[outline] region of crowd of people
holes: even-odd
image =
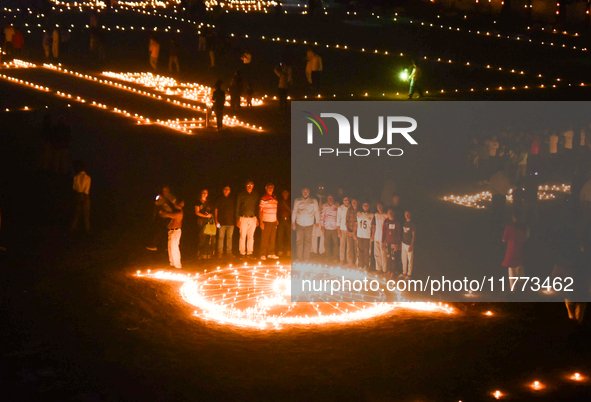
[[[196,245],[195,250],[198,259],[206,259],[229,257],[254,258],[255,232],[258,226],[261,232],[259,250],[261,260],[275,260],[284,255],[288,257],[291,255],[291,233],[290,228],[291,208],[290,190],[286,189],[282,190],[281,195],[277,198],[274,184],[268,183],[262,196],[255,189],[253,180],[248,180],[243,190],[235,197],[230,186],[223,187],[221,196],[215,200],[211,199],[208,189],[203,189],[194,205],[194,214],[196,218],[192,220],[194,238],[186,241]],[[181,269],[180,243],[185,212],[185,201],[175,196],[169,186],[163,186],[161,193],[155,198],[153,215],[154,231],[147,249],[156,251],[164,223],[168,234],[168,249],[170,265]],[[237,256],[233,250],[233,239],[235,226],[239,232],[239,243]]]
[[[346,195],[341,188],[335,195],[325,192],[323,184],[319,185],[313,197],[309,188],[303,188],[301,197],[296,198],[292,206],[289,189],[283,189],[278,197],[273,183],[266,184],[262,197],[255,189],[254,181],[248,180],[244,189],[235,198],[229,186],[225,186],[220,197],[212,202],[207,189],[202,190],[194,208],[195,249],[198,259],[205,259],[229,257],[254,258],[255,242],[255,231],[260,227],[259,259],[272,260],[291,255],[292,231],[296,234],[296,261],[307,262],[317,260],[374,271],[389,276],[411,277],[413,269],[413,260],[416,228],[410,210],[401,208],[399,195],[394,195],[385,202],[370,199],[361,201]],[[148,250],[157,250],[158,239],[163,232],[163,217],[168,234],[169,264],[181,269],[180,242],[185,211],[185,202],[173,194],[169,186],[164,186],[160,194],[156,197],[154,213],[154,230]],[[234,255],[233,246],[234,227],[238,228],[238,253]]]
[[[541,235],[541,218],[539,211],[539,185],[559,180],[563,183],[570,183],[570,194],[566,195],[563,227],[555,229],[561,231],[553,275],[558,278],[569,276],[575,278],[577,296],[566,300],[569,318],[581,323],[585,308],[584,303],[569,301],[584,298],[588,289],[584,289],[589,282],[588,265],[591,248],[591,125],[571,125],[565,129],[548,129],[527,132],[523,130],[504,130],[487,138],[473,137],[468,150],[467,167],[469,179],[487,187],[492,196],[491,213],[494,228],[504,228],[501,239],[506,245],[502,266],[506,269],[509,279],[531,275],[532,271],[526,272],[528,242],[531,237]],[[504,225],[508,194],[513,202],[510,222]],[[510,280],[510,285],[514,286],[518,280]]]

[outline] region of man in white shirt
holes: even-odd
[[[84,221],[84,229],[88,235],[90,232],[90,223],[89,219],[90,209],[90,204],[89,193],[91,184],[91,180],[90,176],[86,174],[84,163],[81,161],[75,161],[74,166],[75,170],[78,172],[73,180],[73,189],[75,193],[75,208],[74,217],[71,226],[72,231],[77,230],[81,219]]]
[[[338,206],[334,201],[334,197],[330,193],[327,197],[327,202],[323,205],[321,215],[321,229],[324,234],[324,242],[327,253],[327,257],[332,261],[338,262],[338,251],[339,247],[338,245],[337,224]]]
[[[296,232],[297,259],[300,261],[308,261],[310,256],[310,252],[312,240],[312,230],[314,226],[318,227],[320,220],[318,204],[317,200],[309,197],[310,195],[310,189],[306,187],[302,189],[302,197],[299,197],[295,200],[292,212],[292,227]]]
[[[369,270],[370,243],[372,228],[372,222],[375,214],[369,212],[369,204],[366,200],[362,205],[363,210],[357,212],[357,228],[356,235],[358,242],[358,264],[361,269]]]
[[[377,211],[374,215],[372,223],[372,234],[371,239],[374,243],[374,257],[376,265],[375,267],[377,272],[387,272],[386,263],[386,254],[382,247],[382,243],[383,227],[384,222],[387,217],[387,213],[384,212],[384,205],[381,201],[377,205]]]
[[[339,206],[337,212],[337,231],[339,239],[340,244],[339,249],[339,259],[342,264],[346,264],[347,260],[346,258],[347,254],[347,231],[346,222],[347,212],[350,206],[350,201],[349,197],[345,196],[342,200],[342,205]]]

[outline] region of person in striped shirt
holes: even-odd
[[[320,222],[321,229],[324,234],[324,247],[326,251],[326,255],[328,259],[338,262],[338,249],[337,218],[338,205],[334,201],[334,196],[330,194],[327,197],[327,202],[322,207]]]
[[[261,235],[260,260],[272,259],[276,259],[280,258],[275,254],[275,248],[276,230],[278,225],[277,214],[278,201],[274,193],[274,186],[272,183],[268,183],[265,188],[266,192],[260,200],[259,206],[260,226],[262,231]]]

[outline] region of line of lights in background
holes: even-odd
[[[462,206],[478,209],[483,209],[488,208],[483,203],[492,201],[492,193],[489,191],[485,191],[472,195],[468,195],[458,196],[454,195],[444,196],[442,200]],[[571,185],[564,184],[560,185],[542,185],[538,186],[538,200],[551,200],[556,198],[555,192],[570,194]],[[506,200],[509,202],[513,202],[513,190],[512,188],[506,196]]]
[[[522,70],[510,69],[501,67],[497,67],[490,65],[475,65],[469,62],[455,62],[450,59],[445,60],[440,58],[433,59],[423,55],[423,60],[434,62],[450,64],[454,63],[458,65],[469,67],[476,67],[490,70],[507,72],[513,74],[517,74],[522,75],[526,73]],[[512,86],[489,87],[480,89],[470,88],[469,92],[482,91],[500,91],[509,89],[514,90],[525,90],[535,88],[541,89],[548,88],[557,88],[556,84],[549,85],[537,84],[532,85]],[[311,45],[312,41],[291,39],[282,39],[279,37],[267,38],[261,35],[260,40],[268,40],[289,43],[297,43],[305,45]],[[443,88],[438,91],[432,91],[432,93],[447,93],[468,92],[468,90],[456,88],[454,89],[447,89]],[[325,46],[330,49],[351,50],[347,45],[318,45],[318,41],[313,44],[321,47]],[[376,49],[372,52],[371,50],[366,51],[365,48],[361,48],[361,52],[372,54],[376,54],[389,55],[388,51],[381,51]],[[113,29],[117,29],[125,31],[125,27],[121,26],[117,26]],[[364,92],[363,95],[357,95],[363,97],[369,96],[367,92]],[[319,96],[310,97],[310,99],[323,97],[320,93]],[[246,39],[250,38],[248,34],[241,36]],[[404,53],[399,53],[397,57],[404,57]],[[128,30],[134,30],[135,26],[130,26]],[[543,78],[542,74],[537,74],[537,78]],[[172,28],[170,26],[164,30],[167,32]],[[585,83],[579,83],[578,86],[585,86]],[[554,80],[561,82],[560,77]],[[158,27],[154,27],[154,31],[157,31]],[[176,32],[182,32],[178,28]],[[383,92],[382,97],[387,96]],[[304,96],[304,99],[308,99],[308,96]],[[231,36],[233,37],[236,35],[232,33]],[[331,95],[324,95],[325,98]],[[204,23],[199,23],[201,27]],[[142,26],[142,31],[146,28]],[[268,94],[263,97],[268,98]],[[335,93],[332,98],[336,97]],[[352,97],[356,95],[350,94]],[[572,87],[572,84],[567,85]]]
[[[193,134],[194,130],[204,128],[205,123],[202,118],[196,119],[171,119],[167,120],[151,119],[137,113],[130,112],[124,109],[114,107],[95,101],[90,101],[82,97],[56,90],[55,95],[59,97],[107,110],[108,109],[125,117],[132,119],[138,124],[155,124],[187,134]],[[235,118],[227,115],[223,117],[224,126],[245,128],[262,133],[262,127],[258,127],[242,122]],[[45,92],[50,92],[52,89],[28,81],[2,74],[0,78],[35,89]],[[27,63],[20,66],[14,64],[9,67],[16,68],[33,68],[38,67],[31,63]],[[74,76],[78,73],[67,73]],[[53,71],[60,71],[56,69],[50,69]],[[91,77],[86,79],[94,81]],[[82,74],[79,78],[85,78]],[[4,63],[7,67],[9,63]],[[212,118],[212,122],[216,120]]]
[[[168,77],[161,76],[150,73],[123,73],[103,72],[105,76],[140,85],[153,88],[168,95],[181,97],[205,104],[206,108],[210,108],[213,104],[209,98],[212,93],[212,88],[195,83],[190,84],[186,83],[177,83],[175,79]],[[88,74],[84,74],[62,68],[61,65],[44,64],[43,67],[53,71],[75,76],[76,77],[130,92],[156,100],[169,102],[174,106],[189,109],[196,112],[207,113],[206,109],[199,106],[169,98],[162,98],[162,96],[115,82],[107,80],[103,80],[99,78]],[[234,116],[224,115],[224,123],[234,127],[238,126],[249,129],[258,131],[262,131],[262,127],[241,121]],[[171,87],[185,86],[190,89],[173,92]],[[253,99],[253,106],[260,106],[263,102],[259,99]],[[246,99],[242,98],[241,104],[246,107]],[[197,127],[201,127],[200,123]]]
[[[550,88],[567,87],[572,87],[574,84],[563,84],[565,85],[550,84],[546,85],[542,84],[534,84],[532,85],[506,86],[463,89],[458,88],[452,89],[446,89],[444,88],[437,91],[431,91],[431,94],[442,94],[476,92],[481,92],[511,90],[547,89]],[[375,97],[380,97],[379,93],[370,95],[367,91],[360,94],[350,94],[351,97],[357,97],[366,98],[370,96]],[[317,99],[330,97],[330,95],[317,94],[316,96],[304,96],[303,99]],[[501,67],[494,67],[490,65],[481,66],[489,70],[502,71],[509,71]],[[450,64],[450,59],[446,60],[438,59],[433,61]],[[347,46],[334,45],[334,48],[339,49],[347,49]],[[286,43],[298,43],[297,40],[285,39]],[[282,42],[284,41],[280,38],[272,38],[270,40]],[[473,66],[468,62],[466,63],[458,63],[456,64],[467,66]],[[522,71],[518,71],[513,69],[512,73],[521,75]],[[583,82],[579,83],[574,86],[586,86],[587,84]],[[265,94],[263,98],[277,99],[275,96],[271,98]],[[301,41],[300,44],[308,44],[307,41]],[[426,55],[423,59],[431,61]],[[561,81],[561,78],[556,78],[557,83]],[[376,54],[375,49],[374,52],[368,52],[366,53]],[[542,78],[542,74],[538,74],[538,78]],[[386,93],[382,93],[381,97],[385,97]],[[244,35],[244,38],[249,38],[249,35]],[[331,96],[336,99],[336,93]],[[264,40],[265,36],[260,38]],[[424,92],[428,94],[429,90]],[[396,93],[396,95],[401,95],[400,93]],[[363,48],[361,52],[365,52]],[[291,97],[290,97],[290,99],[296,99]]]
[[[377,49],[355,48],[342,44],[320,44],[316,41],[305,39],[294,39],[275,37],[270,37],[262,35],[255,38],[261,40],[266,40],[311,46],[312,45],[330,49],[357,51],[363,53],[390,56],[405,57],[404,53],[390,50]],[[519,68],[511,67],[494,66],[494,64],[480,64],[467,61],[457,61],[447,58],[431,56],[423,56],[423,60],[440,63],[453,64],[474,68],[479,68],[520,75],[531,74],[541,78],[544,76],[540,73],[527,73]],[[250,34],[238,34],[230,33],[230,37],[238,37],[246,39],[252,39]],[[203,23],[188,20],[183,22],[189,23],[195,25],[199,28],[203,27]],[[121,30],[126,30],[122,25],[110,28]],[[158,16],[165,16],[167,15],[154,12],[153,15]],[[170,26],[163,31],[168,32],[174,29]],[[127,30],[133,30],[136,28],[130,25]],[[177,28],[176,32],[181,34],[182,30]],[[178,21],[178,16],[173,18]],[[145,31],[145,26],[140,28]],[[154,31],[159,30],[155,26]],[[103,26],[104,29],[111,29]]]

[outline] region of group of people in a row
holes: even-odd
[[[295,199],[291,218],[292,228],[296,233],[297,261],[306,262],[310,260],[310,253],[325,254],[329,261],[347,266],[355,266],[370,271],[375,260],[375,272],[392,275],[398,274],[402,277],[410,277],[412,273],[416,230],[411,211],[400,206],[400,195],[393,195],[391,205],[386,207],[385,203],[380,201],[372,208],[369,200],[360,200],[340,193],[337,200],[333,194],[325,194],[323,185],[319,185],[316,196],[311,198],[310,188],[302,188],[301,197]]]
[[[330,262],[370,270],[375,260],[375,271],[409,277],[412,273],[416,229],[410,210],[404,210],[400,205],[400,196],[394,195],[388,208],[381,201],[371,210],[369,201],[359,202],[339,191],[338,196],[325,194],[323,185],[319,185],[316,196],[312,197],[309,188],[303,188],[301,197],[296,198],[292,206],[290,191],[285,189],[277,197],[274,184],[268,183],[262,196],[254,189],[254,181],[248,180],[243,191],[234,197],[229,186],[223,187],[223,195],[212,203],[207,188],[201,191],[199,199],[194,206],[194,213],[197,219],[197,245],[198,258],[203,259],[234,257],[232,242],[234,227],[239,228],[239,257],[244,258],[254,258],[255,230],[260,227],[259,259],[272,260],[291,255],[291,230],[296,232],[297,261],[310,262],[311,254]],[[185,212],[185,202],[174,195],[167,185],[155,199],[155,218],[158,223],[162,217],[167,220],[169,264],[181,269],[180,242]],[[151,250],[157,250],[158,224],[153,241],[147,248]]]
[[[513,179],[519,180],[525,177],[529,171],[538,172],[542,169],[549,172],[558,173],[565,173],[573,170],[574,164],[578,161],[589,166],[591,159],[591,126],[581,126],[576,129],[572,125],[565,130],[548,130],[529,132],[510,130],[504,130],[499,135],[495,135],[485,138],[473,137],[468,148],[467,166],[471,176],[478,179],[479,183],[485,183],[494,172],[497,165],[511,166]]]
[[[243,191],[235,197],[230,186],[223,187],[222,194],[219,198],[212,202],[207,189],[203,189],[194,207],[194,213],[197,219],[196,229],[197,255],[199,259],[223,258],[223,256],[234,257],[233,248],[233,240],[234,226],[239,228],[239,258],[253,258],[256,227],[261,228],[260,245],[260,260],[277,259],[282,255],[291,256],[291,232],[290,228],[291,206],[290,191],[284,188],[280,197],[276,197],[274,184],[268,183],[262,196],[254,189],[255,185],[252,180],[248,180]],[[169,186],[164,186],[161,193],[155,199],[155,216],[157,222],[164,217],[167,221],[169,261],[171,266],[181,269],[181,260],[179,247],[185,213],[185,201],[174,196]],[[146,248],[156,251],[159,226],[158,222],[152,243]]]

